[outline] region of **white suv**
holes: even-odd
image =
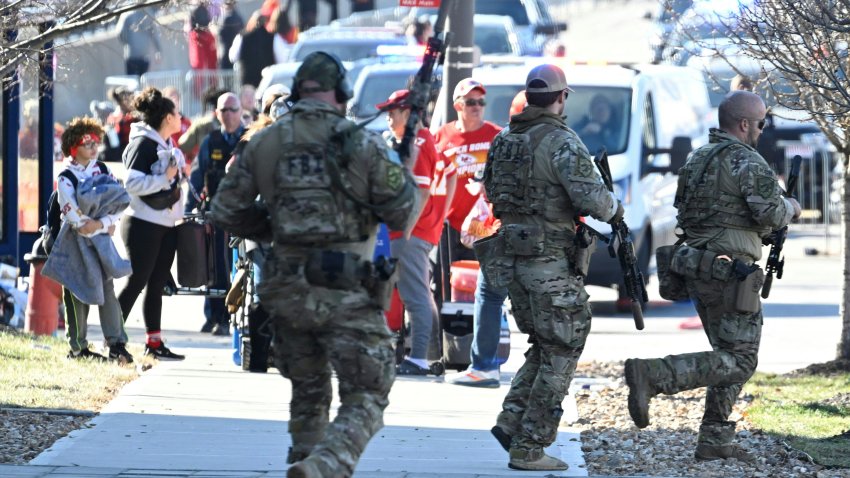
[[[616,193],[625,206],[625,219],[632,231],[640,267],[647,278],[654,271],[654,247],[675,243],[676,209],[672,207],[677,185],[677,173],[692,148],[706,143],[708,128],[707,122],[711,108],[705,83],[700,73],[688,68],[663,65],[642,65],[635,67],[572,65],[562,65],[572,92],[567,100],[565,113],[568,125],[577,130],[581,129],[593,103],[603,98],[611,108],[610,131],[604,138],[587,133],[580,135],[592,154],[601,146],[606,146]],[[505,127],[508,122],[510,105],[515,95],[524,88],[524,81],[534,62],[522,65],[480,67],[473,70],[473,77],[486,87],[488,103],[484,118]],[[598,247],[590,266],[588,284],[617,288],[623,295],[622,276],[618,262],[609,257],[606,247]],[[610,226],[588,218],[586,223],[600,232],[610,235]]]

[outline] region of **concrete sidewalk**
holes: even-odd
[[[171,348],[188,356],[184,362],[161,362],[128,385],[84,428],[71,433],[23,467],[0,466],[0,476],[51,477],[108,476],[285,477],[285,457],[288,446],[287,421],[289,417],[290,384],[273,369],[267,374],[246,373],[233,363],[229,339],[187,331],[167,334]],[[385,416],[385,426],[371,442],[357,467],[355,477],[458,477],[587,476],[578,433],[564,428],[548,452],[568,462],[571,468],[564,473],[511,471],[507,467],[507,455],[489,433],[508,387],[508,380],[520,365],[525,340],[514,334],[512,358],[503,369],[503,381],[500,389],[477,389],[444,384],[441,378],[397,378]],[[131,338],[143,337],[141,331],[131,330]],[[564,409],[574,409],[570,395]],[[94,329],[89,337],[98,337]]]

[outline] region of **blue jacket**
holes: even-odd
[[[99,234],[89,238],[78,235],[68,222],[64,222],[41,273],[55,280],[64,286],[79,300],[89,305],[104,305],[103,281],[131,274],[130,262],[120,256],[111,237],[107,234]],[[83,214],[89,217],[101,217],[106,215],[117,214],[127,208],[130,202],[130,196],[119,182],[105,174],[81,181],[77,188],[77,203]]]

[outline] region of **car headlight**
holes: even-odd
[[[631,177],[630,175],[613,182],[613,191],[615,196],[619,199],[621,203],[625,204],[629,204],[631,201]]]

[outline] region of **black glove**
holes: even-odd
[[[624,216],[624,208],[621,202],[618,201],[617,205],[617,209],[614,215],[609,219],[608,223],[613,225],[621,222]]]
[[[776,241],[777,235],[777,231],[772,231],[772,232],[763,237],[762,238],[762,243],[764,246],[768,246],[774,244]]]

